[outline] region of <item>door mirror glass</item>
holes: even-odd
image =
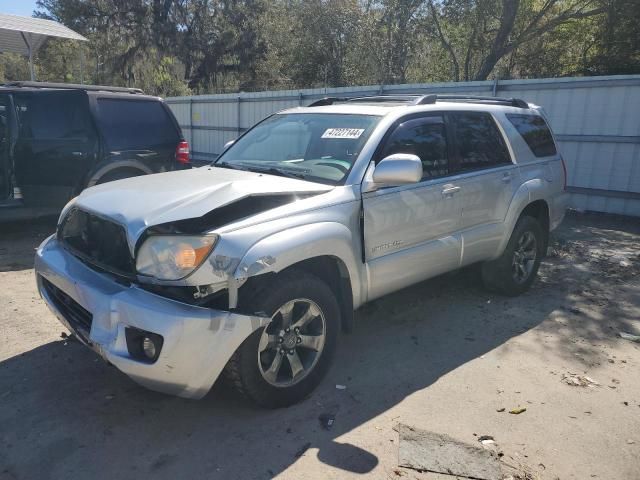
[[[416,183],[422,180],[423,172],[423,168],[421,160],[418,156],[410,154],[396,153],[388,156],[382,159],[375,168],[372,178],[375,185],[379,187],[388,186],[397,186]]]
[[[229,147],[235,143],[235,139],[233,139],[225,143],[223,147],[223,151],[229,148]]]

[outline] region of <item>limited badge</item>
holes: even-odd
[[[360,137],[364,131],[364,129],[348,128],[328,128],[323,134],[321,138],[340,139],[356,139]]]

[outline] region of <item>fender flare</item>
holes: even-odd
[[[548,203],[544,194],[547,188],[544,180],[538,178],[526,181],[520,186],[512,198],[510,205],[504,220],[505,230],[505,234],[500,244],[495,258],[499,257],[503,253],[515,227],[517,221],[524,210],[529,204],[537,200],[543,200]]]
[[[109,162],[98,167],[94,172],[89,175],[89,179],[86,181],[84,189],[94,186],[98,181],[101,178],[105,175],[115,170],[122,169],[134,169],[142,171],[145,174],[151,174],[155,172],[142,162],[135,160],[129,159],[113,162]]]
[[[367,290],[364,285],[356,245],[359,245],[359,240],[349,228],[342,224],[334,222],[320,222],[287,229],[268,236],[255,243],[244,255],[233,275],[234,281],[229,283],[241,286],[248,278],[267,273],[277,273],[295,264],[315,257],[328,256],[338,258],[344,265],[348,273],[351,286],[354,307],[360,306],[363,298],[362,293]],[[237,292],[234,299],[237,303]]]

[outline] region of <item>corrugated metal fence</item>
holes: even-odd
[[[190,144],[194,157],[200,160],[214,159],[227,141],[233,139],[258,121],[276,111],[306,104],[326,96],[359,96],[384,93],[451,93],[518,97],[545,107],[567,165],[569,174],[568,182],[572,196],[571,207],[586,210],[640,216],[640,75],[620,76],[498,81],[333,88],[211,95],[168,98],[167,102],[177,118]]]

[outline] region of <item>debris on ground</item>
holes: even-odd
[[[624,332],[619,332],[619,336],[622,338],[633,342],[640,343],[640,335],[636,335]]]
[[[492,445],[496,443],[494,437],[487,435],[482,435],[478,437],[478,440],[481,444],[486,445]]]
[[[458,441],[448,436],[427,431],[400,424],[398,428],[399,436],[399,466],[421,471],[425,471],[483,480],[502,480],[504,476],[498,455],[493,451],[472,446]]]
[[[588,387],[597,386],[601,386],[598,382],[587,376],[570,373],[562,375],[562,381],[568,385],[573,386]]]
[[[344,385],[338,384],[337,383],[335,388],[339,390],[346,390],[347,387]]]
[[[502,408],[496,409],[496,412],[500,413],[505,412],[506,408],[504,407],[500,407]]]
[[[60,338],[65,339],[69,336],[68,335],[66,332],[61,332],[60,337]]]
[[[335,415],[333,414],[328,413],[324,413],[319,416],[319,420],[321,425],[325,430],[329,430],[333,427],[335,420]]]
[[[519,407],[511,410],[508,412],[511,414],[519,415],[520,414],[526,412],[527,409],[523,407]]]

